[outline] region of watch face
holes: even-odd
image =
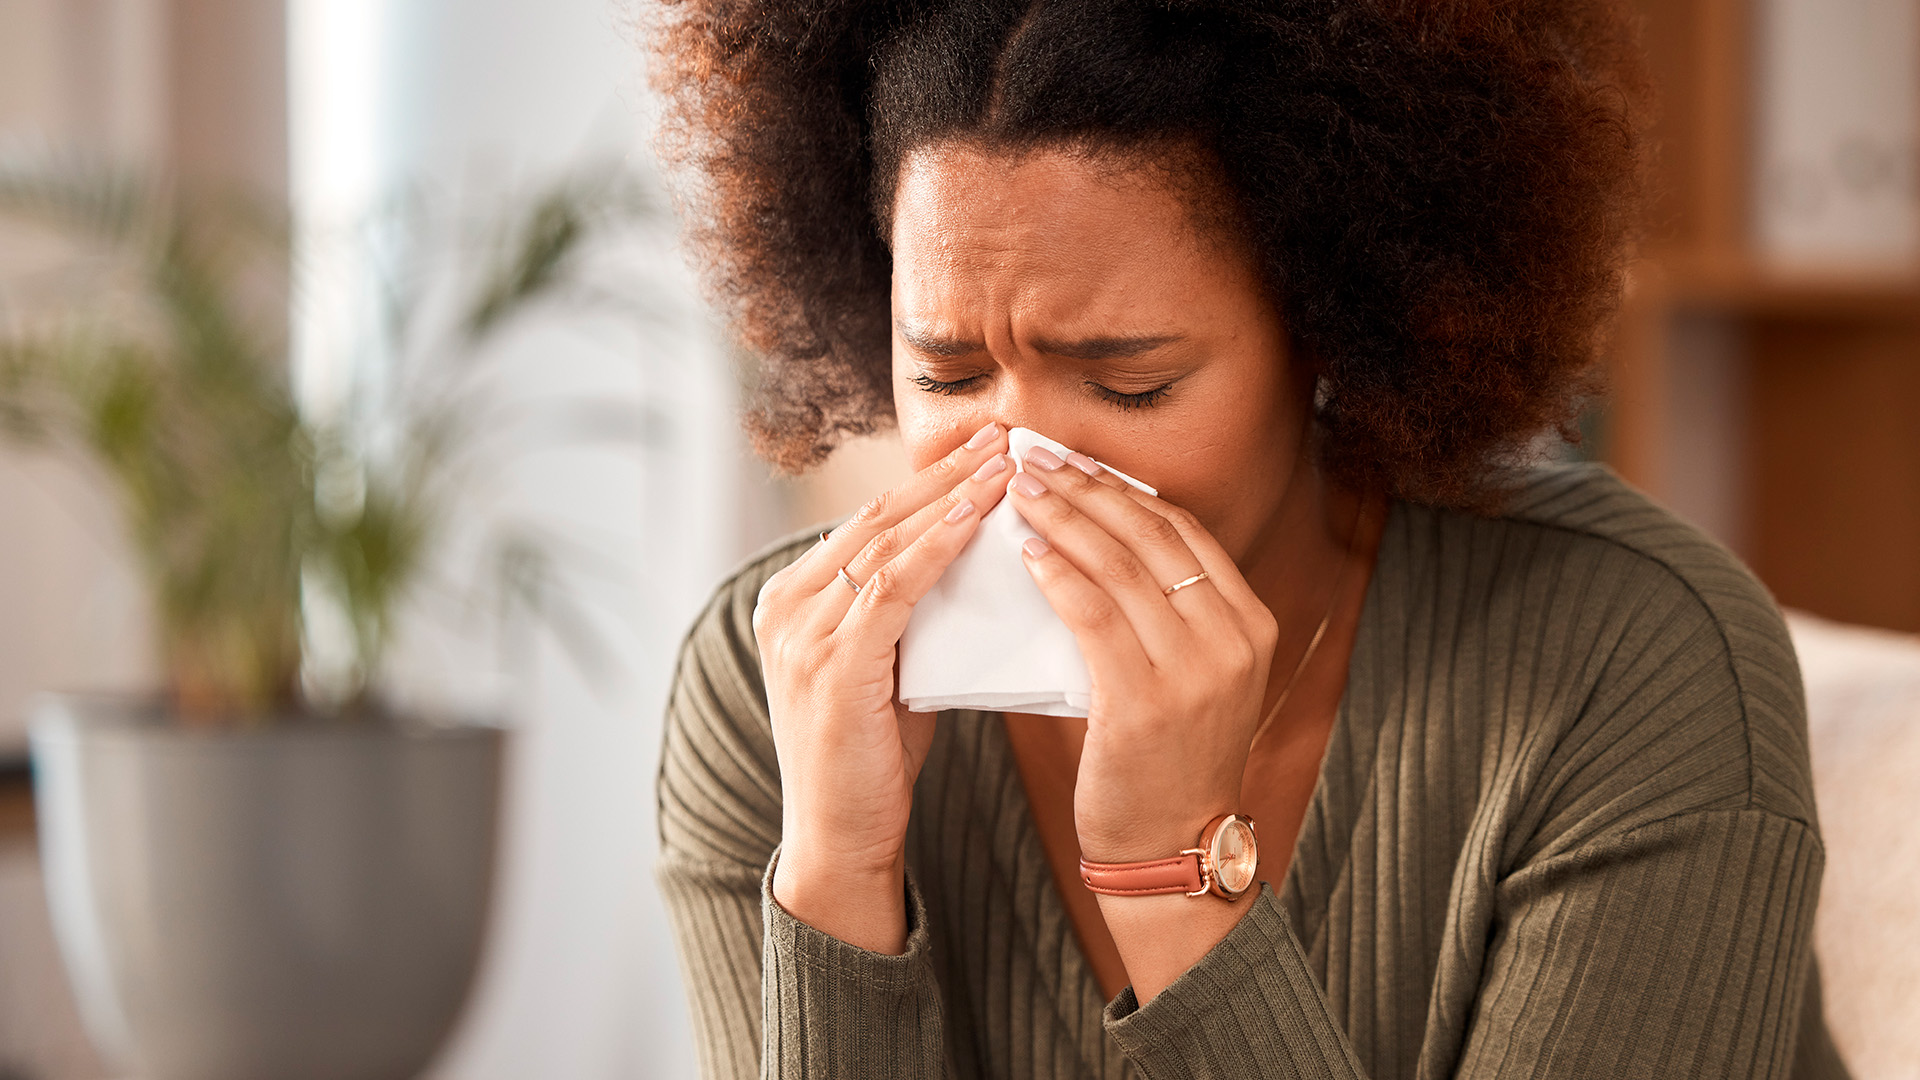
[[[1247,822],[1237,817],[1229,817],[1216,831],[1211,847],[1211,863],[1221,890],[1231,896],[1241,894],[1253,884],[1257,868],[1257,850],[1253,830]]]

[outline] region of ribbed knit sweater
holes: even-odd
[[[657,873],[676,932],[705,1077],[1061,1078],[1844,1077],[1821,1020],[1810,936],[1823,855],[1814,813],[1799,668],[1776,605],[1733,556],[1595,465],[1542,467],[1497,518],[1393,502],[1321,770],[1283,882],[1267,884],[1223,942],[1143,1008],[1128,989],[1107,1003],[1082,955],[1041,846],[1000,714],[945,713],[916,787],[908,850],[908,952],[881,956],[829,937],[786,914],[769,892],[781,827],[780,781],[750,617],[761,583],[817,540],[812,532],[768,550],[723,584],[686,641],[669,706],[658,791],[661,850]]]

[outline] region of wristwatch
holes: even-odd
[[[1202,829],[1196,847],[1183,850],[1169,858],[1131,863],[1096,863],[1080,860],[1082,881],[1090,891],[1107,895],[1130,896],[1183,893],[1193,898],[1208,893],[1232,901],[1252,888],[1257,867],[1257,840],[1252,820],[1232,814],[1216,816]]]

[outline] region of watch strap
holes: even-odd
[[[1198,848],[1186,850],[1172,857],[1133,863],[1094,863],[1081,859],[1079,866],[1083,883],[1091,891],[1108,895],[1133,896],[1180,893],[1196,896],[1207,888],[1202,865],[1202,852]]]

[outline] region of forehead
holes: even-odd
[[[1221,246],[1205,234],[1192,200],[1160,169],[1065,150],[995,151],[964,144],[945,144],[918,150],[903,161],[891,217],[896,299],[906,309],[985,303],[1028,308],[1072,308],[1098,304],[1179,304],[1217,270]]]

